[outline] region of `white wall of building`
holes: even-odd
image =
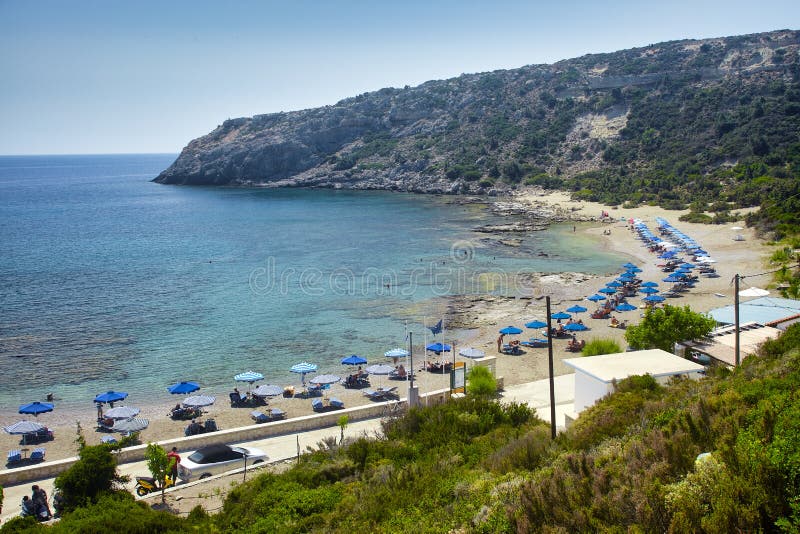
[[[586,408],[594,405],[596,401],[604,396],[613,390],[613,385],[602,381],[576,369],[575,378],[575,385],[574,408],[575,412],[581,412]]]

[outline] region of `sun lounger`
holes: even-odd
[[[34,449],[31,453],[30,458],[31,461],[42,461],[45,459],[46,449],[42,447],[39,447]]]
[[[365,389],[362,394],[372,400],[382,400],[383,396],[383,392],[379,391],[375,391],[370,389]]]
[[[343,409],[344,407],[344,402],[337,398],[331,398],[329,402],[329,404],[332,408],[339,409]]]
[[[383,388],[378,390],[378,394],[379,392],[384,398],[389,397],[393,397],[397,396],[396,390],[399,389],[395,386],[391,386],[393,387]]]
[[[261,412],[256,410],[257,411],[251,411],[250,413],[251,419],[252,419],[257,423],[265,423],[269,421],[270,419],[267,415]]]
[[[7,465],[12,465],[18,463],[22,461],[22,455],[21,450],[17,449],[9,450],[7,457]]]
[[[311,404],[312,406],[313,411],[318,412],[323,411],[324,407],[323,403],[321,399],[314,399]]]
[[[273,421],[282,419],[286,416],[286,412],[283,410],[279,408],[274,408],[270,410],[270,417]]]

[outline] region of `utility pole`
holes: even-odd
[[[551,430],[551,438],[556,439],[556,424],[555,401],[554,384],[553,353],[551,307],[550,297],[549,294],[546,298],[547,327],[548,341],[548,353],[549,375],[550,402]]]
[[[409,347],[410,369],[407,371],[410,372],[410,377],[408,391],[408,407],[411,408],[419,405],[419,395],[418,388],[414,384],[414,375],[413,352],[413,333],[408,331]]]
[[[734,311],[735,333],[735,344],[734,348],[735,352],[735,365],[738,367],[740,363],[740,328],[739,305],[739,289],[740,275],[736,272],[734,279]]]

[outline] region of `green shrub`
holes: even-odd
[[[123,534],[144,534],[192,532],[188,523],[179,517],[167,512],[153,510],[144,502],[136,502],[131,494],[124,492],[113,494],[106,494],[99,497],[95,503],[77,509],[63,516],[61,520],[50,529],[54,534],[65,533],[90,533],[113,532]],[[209,531],[208,527],[199,530]]]
[[[592,356],[608,354],[613,354],[622,352],[621,348],[617,342],[611,339],[603,339],[596,338],[589,340],[582,350],[582,356]]]
[[[475,365],[469,370],[467,377],[467,392],[469,395],[484,396],[492,396],[496,394],[497,388],[497,381],[489,369],[485,366]]]
[[[64,502],[64,509],[68,511],[90,504],[103,495],[117,491],[129,478],[117,474],[117,463],[116,458],[108,448],[102,445],[96,446],[85,446],[80,449],[78,461],[55,479],[55,487],[61,491]]]

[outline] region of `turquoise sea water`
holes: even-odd
[[[354,352],[379,361],[384,351],[403,344],[406,327],[422,337],[423,326],[441,317],[445,295],[491,291],[510,294],[526,292],[502,276],[487,287],[484,273],[583,271],[606,274],[618,266],[620,258],[577,245],[569,227],[527,235],[519,248],[501,245],[472,229],[493,219],[481,206],[454,204],[453,199],[399,193],[285,189],[240,189],[162,186],[149,181],[173,161],[174,155],[95,156],[0,157],[0,412],[14,411],[18,405],[54,392],[63,405],[86,406],[97,393],[111,389],[127,391],[139,401],[166,398],[165,387],[176,380],[191,379],[224,390],[233,386],[233,374],[252,369],[264,373],[268,381],[281,384],[298,381],[287,369],[301,360],[319,364],[321,371],[339,371],[338,360]]]

